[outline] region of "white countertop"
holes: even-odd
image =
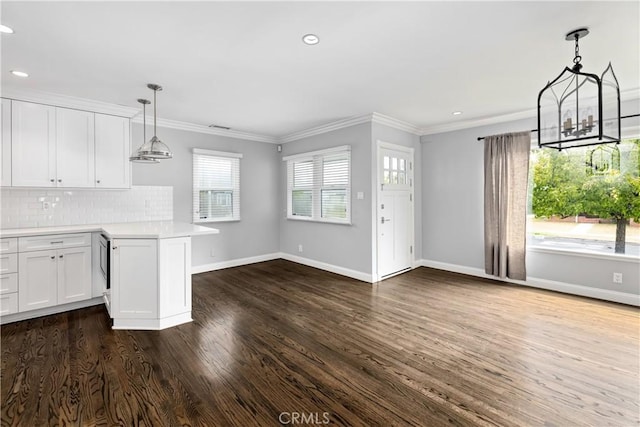
[[[102,232],[112,239],[119,238],[165,238],[182,237],[198,235],[215,234],[219,233],[218,229],[206,227],[188,223],[172,221],[149,221],[143,222],[104,224],[73,225],[67,226],[6,229],[0,230],[0,237],[20,237],[38,235],[75,233],[90,232]]]

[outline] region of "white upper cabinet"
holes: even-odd
[[[3,99],[3,132],[2,153],[3,157],[2,186],[29,187],[102,188],[130,188],[131,167],[129,163],[130,145],[130,127],[128,118],[107,115],[84,111],[13,100],[8,111],[11,120],[10,133],[5,132],[5,107],[9,101]],[[10,156],[10,180],[5,179],[5,159],[6,154]]]
[[[2,99],[0,115],[1,115],[0,130],[1,145],[0,156],[0,166],[1,170],[0,175],[0,186],[11,186],[11,101],[8,99]]]
[[[58,187],[94,187],[95,174],[94,153],[94,113],[62,108],[56,108],[56,164],[57,172],[56,179]]]
[[[131,169],[129,160],[130,152],[130,128],[129,119],[121,117],[99,114],[95,114],[95,187],[100,188],[130,188],[130,173]]]
[[[12,181],[12,186],[51,187],[56,187],[56,171],[56,107],[19,101],[12,101],[11,121],[12,125],[11,131]]]

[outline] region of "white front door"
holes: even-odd
[[[408,149],[393,149],[388,147],[379,147],[378,158],[378,177],[379,187],[377,213],[377,221],[378,239],[377,243],[378,259],[378,275],[381,279],[412,268],[413,248],[413,151]]]

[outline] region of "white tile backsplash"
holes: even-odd
[[[79,189],[75,190],[1,188],[0,193],[0,229],[71,225],[166,220],[173,220],[173,186],[134,186],[129,190]]]

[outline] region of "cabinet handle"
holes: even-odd
[[[49,257],[53,260],[55,259],[55,256],[53,256]]]
[[[54,241],[50,242],[50,244],[61,244],[64,242],[62,241]]]
[[[99,184],[101,181],[99,180],[95,181]]]
[[[59,258],[63,258],[63,255],[60,255]]]
[[[115,250],[119,247],[116,246],[113,246],[112,249]]]
[[[50,179],[50,182],[54,183],[55,181],[55,179]]]
[[[61,183],[62,183],[62,179],[58,179],[58,182]]]

